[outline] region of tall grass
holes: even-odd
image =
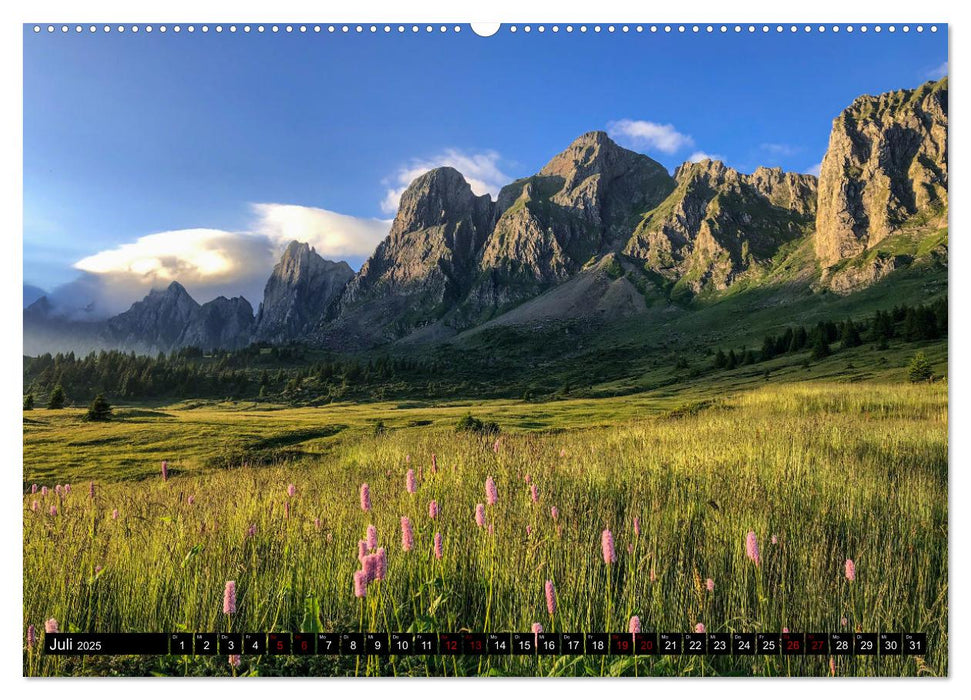
[[[330,455],[283,465],[229,469],[128,483],[99,479],[93,501],[82,483],[65,496],[24,495],[24,629],[54,616],[63,629],[86,631],[460,631],[528,631],[535,621],[554,631],[625,631],[631,615],[639,615],[644,631],[690,631],[701,621],[709,631],[923,631],[929,635],[926,658],[836,658],[838,675],[947,674],[947,386],[831,384],[769,387],[713,402],[705,407],[605,428],[501,436],[497,449],[492,440],[436,427],[395,430],[338,441]],[[121,673],[222,674],[571,675],[829,675],[828,657],[637,657],[489,657],[451,658],[245,657],[237,670],[224,657],[83,659],[41,656],[36,649],[24,653],[25,672],[32,675]],[[388,549],[388,577],[369,586],[366,599],[353,597],[358,546],[369,523],[377,526],[380,545]],[[498,483],[499,503],[485,507],[488,527],[476,527],[474,506],[484,502],[487,475]],[[599,547],[603,529],[613,532],[618,562],[606,565]],[[238,612],[222,614],[225,581],[236,580]],[[415,550],[402,552],[400,518],[407,515],[414,526]],[[758,536],[762,560],[758,566],[744,555],[749,530]],[[558,608],[551,619],[543,597],[545,580],[554,581]],[[422,465],[417,494],[405,491],[405,473]],[[370,483],[373,510],[362,512],[358,488]],[[443,533],[444,557],[433,557],[433,533]],[[856,562],[856,581],[843,576],[847,557]],[[526,474],[539,489],[539,503],[533,503]],[[428,518],[429,500],[441,506],[437,520]],[[633,534],[633,517],[640,517],[641,536]]]

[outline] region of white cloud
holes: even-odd
[[[934,80],[938,80],[948,75],[949,65],[947,61],[946,61],[939,66],[927,72],[927,77]]]
[[[820,173],[822,163],[820,162],[806,169],[806,173],[818,177]]]
[[[250,205],[257,218],[252,228],[253,233],[265,236],[282,247],[293,240],[310,243],[322,257],[335,260],[369,256],[389,232],[391,221],[371,218],[359,218],[323,209],[296,205],[268,203]]]
[[[635,145],[652,148],[667,154],[672,154],[683,148],[694,146],[694,141],[691,136],[678,132],[672,124],[660,124],[648,121],[638,120],[622,119],[607,123],[608,132],[611,137],[627,141]]]
[[[695,163],[705,160],[720,161],[724,162],[725,159],[723,155],[719,154],[711,154],[701,151],[696,151],[687,157],[688,162]]]
[[[256,307],[261,300],[265,283],[286,244],[293,240],[310,243],[324,258],[336,260],[367,257],[388,233],[391,221],[354,217],[318,208],[272,203],[251,204],[254,219],[244,232],[203,228],[166,231],[150,234],[83,258],[73,265],[83,273],[80,278],[52,292],[51,300],[67,313],[90,307],[94,316],[118,313],[152,289],[163,288],[173,281],[181,282],[198,302],[204,302],[219,295],[230,296],[242,295]]]
[[[449,149],[429,158],[414,159],[406,166],[401,167],[396,174],[384,182],[389,186],[381,203],[382,210],[390,215],[397,212],[401,195],[416,178],[437,167],[449,166],[454,168],[462,174],[476,195],[489,194],[495,196],[502,187],[513,179],[500,169],[501,156],[495,150],[469,154],[456,149]]]

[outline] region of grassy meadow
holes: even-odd
[[[930,645],[926,657],[865,658],[791,657],[296,657],[244,656],[236,668],[224,657],[46,657],[24,646],[25,675],[742,675],[947,675],[947,383],[906,384],[900,370],[857,381],[831,381],[824,364],[777,373],[773,380],[735,375],[671,391],[534,404],[517,401],[332,405],[318,408],[285,408],[227,403],[118,408],[111,423],[84,423],[78,411],[35,410],[24,416],[24,628],[55,617],[62,631],[527,631],[538,622],[548,631],[624,631],[635,614],[645,631],[768,631],[925,631]],[[371,524],[387,554],[387,575],[355,597],[358,544]],[[454,422],[468,411],[503,427],[499,438],[454,430]],[[492,476],[498,488],[498,502],[485,506],[485,526],[476,525],[475,505],[487,503],[485,480]],[[613,533],[617,561],[606,564],[600,546],[603,529]],[[225,582],[236,581],[236,613],[222,612]],[[759,540],[760,563],[745,556],[749,531]],[[413,525],[413,549],[403,550],[401,517]],[[551,615],[543,595],[547,580],[556,588],[556,609]],[[359,488],[370,486],[372,509],[362,511]],[[405,490],[407,470],[416,470],[416,493]],[[856,562],[855,581],[844,576],[847,558]],[[48,495],[31,494],[32,483],[48,486]],[[442,557],[434,555],[435,533],[442,535]],[[169,460],[168,480],[161,478],[160,460]],[[931,360],[946,363],[946,344]],[[440,506],[436,519],[428,515],[431,500]],[[846,356],[831,368],[845,373]],[[53,489],[71,482],[69,494]]]

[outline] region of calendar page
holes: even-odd
[[[948,33],[947,23],[231,23],[28,23],[23,25],[23,553],[22,668],[24,676],[337,677],[928,677],[948,675]]]

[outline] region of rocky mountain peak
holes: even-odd
[[[705,159],[682,164],[675,172],[676,189],[656,208],[643,214],[625,248],[627,254],[673,284],[673,294],[687,296],[726,289],[738,279],[757,276],[767,269],[773,257],[782,245],[807,234],[811,227],[816,191],[814,177],[761,167],[752,174],[742,173],[718,160]]]
[[[742,173],[719,160],[704,159],[697,162],[687,162],[678,167],[675,172],[675,179],[680,185],[693,181],[708,187],[728,191],[741,192],[743,188],[748,188],[767,200],[771,205],[792,211],[801,216],[815,216],[817,179],[811,175],[784,171],[780,168],[760,166],[751,174]]]
[[[388,236],[376,249],[347,288],[340,301],[341,333],[346,337],[368,336],[389,339],[439,318],[465,294],[473,277],[479,253],[493,225],[494,203],[489,195],[476,196],[465,179],[455,168],[443,167],[428,171],[415,179],[401,196],[399,208]]]
[[[254,336],[257,341],[281,342],[298,336],[309,331],[329,314],[333,305],[355,273],[345,261],[335,262],[324,259],[306,242],[292,241],[284,251],[265,286],[263,299],[256,318]]]
[[[737,177],[739,173],[725,165],[722,161],[707,158],[697,161],[687,161],[676,168],[674,174],[674,178],[678,183],[682,183],[691,178],[701,178],[715,182],[722,181],[726,176]]]
[[[539,171],[538,175],[563,177],[566,181],[581,179],[595,172],[599,172],[610,166],[610,161],[623,157],[622,153],[633,153],[619,147],[604,131],[592,131],[583,134],[577,138],[563,151],[555,156]]]
[[[629,232],[626,228],[631,213],[654,206],[674,189],[674,181],[662,165],[645,155],[620,147],[602,131],[586,132],[575,140],[563,151],[551,159],[536,176],[550,178],[560,187],[549,199],[572,214],[581,218],[598,232],[601,239],[597,243],[600,248],[610,248]]]
[[[452,167],[445,166],[433,169],[421,175],[413,181],[401,196],[398,210],[390,234],[392,239],[420,230],[457,223],[468,218],[474,220],[491,211],[491,198],[487,195],[476,196],[462,174]]]
[[[189,294],[181,284],[173,281],[165,290],[154,289],[140,301],[134,303],[128,310],[109,319],[106,323],[106,337],[117,346],[143,349],[153,352],[160,350],[164,351],[177,346],[185,329],[199,309],[199,305]]]
[[[946,218],[948,177],[947,162],[948,87],[945,79],[915,88],[858,98],[834,120],[828,148],[820,169],[815,245],[817,255],[824,268],[868,250],[887,237],[920,218],[922,225]]]

